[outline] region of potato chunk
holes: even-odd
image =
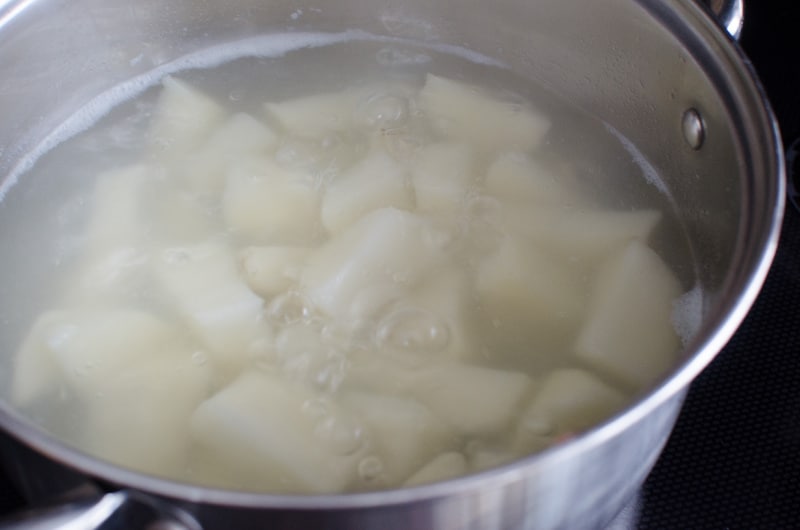
[[[526,374],[455,363],[443,363],[429,369],[420,370],[410,384],[410,393],[461,434],[468,436],[489,436],[503,432],[510,424],[525,397],[533,390],[532,380]]]
[[[148,134],[148,140],[157,152],[164,152],[171,156],[182,154],[198,147],[201,143],[224,118],[225,113],[222,107],[211,98],[189,84],[176,78],[169,76],[164,78]]]
[[[222,212],[226,225],[239,237],[249,242],[280,244],[295,244],[309,242],[318,232],[320,195],[307,174],[288,170],[265,158],[252,158],[244,160],[229,169],[222,202]]]
[[[331,402],[319,402],[315,394],[305,387],[264,373],[245,372],[229,386],[201,405],[190,420],[197,453],[198,480],[216,485],[277,493],[340,493],[354,480],[362,442],[359,425]]]
[[[540,438],[551,438],[555,435],[582,431],[605,419],[622,408],[626,401],[622,393],[586,371],[577,369],[563,369],[552,372],[544,381],[530,404],[522,414],[519,424],[518,434],[527,444],[535,447]]]
[[[429,238],[430,222],[417,215],[392,208],[384,208],[372,212],[329,241],[309,257],[307,267],[303,274],[302,284],[315,304],[327,314],[343,319],[358,319],[368,317],[376,310],[415,285],[424,275],[444,259],[444,252]]]
[[[171,304],[209,350],[212,359],[224,370],[238,370],[246,360],[253,345],[272,339],[272,330],[263,318],[263,300],[252,292],[240,278],[233,254],[222,242],[212,240],[201,244],[182,247],[171,247],[161,251],[156,267],[156,275]]]
[[[675,363],[679,341],[671,322],[672,304],[681,293],[680,283],[656,253],[638,241],[633,241],[609,262],[597,278],[586,321],[577,338],[574,349],[578,357],[599,371],[637,389],[647,386],[669,369]]]
[[[467,144],[457,143],[439,143],[431,145],[424,149],[414,166],[413,173],[413,182],[418,210],[425,212],[438,212],[444,214],[453,214],[463,207],[468,190],[474,185],[475,171],[475,155]]]
[[[475,357],[478,351],[478,341],[476,336],[477,316],[473,307],[475,305],[473,289],[470,277],[463,270],[455,268],[444,268],[419,285],[410,295],[408,299],[410,305],[427,311],[443,324],[447,335],[444,348],[441,353],[446,357],[463,360]]]
[[[501,100],[493,97],[473,86],[428,73],[425,84],[419,95],[420,106],[430,118],[435,129],[445,137],[465,141],[472,144],[475,148],[490,152],[515,148],[524,152],[537,147],[550,127],[550,121],[528,105]]]
[[[362,420],[370,440],[370,454],[379,459],[381,469],[375,477],[361,477],[366,486],[392,486],[399,485],[434,455],[451,446],[454,440],[452,433],[442,421],[431,413],[429,409],[415,400],[403,397],[363,393],[350,393],[342,396],[342,406],[352,411]]]
[[[130,246],[141,242],[143,231],[145,192],[151,180],[152,168],[142,163],[102,173],[97,178],[91,204],[91,212],[87,232],[87,249],[89,253],[106,251],[119,246]]]
[[[288,289],[299,280],[306,260],[312,250],[304,247],[265,246],[263,247],[248,247],[239,252],[239,262],[245,282],[256,293],[265,298],[270,298]]]
[[[439,455],[417,471],[403,485],[409,487],[442,481],[460,476],[466,474],[467,470],[467,463],[463,454],[456,452],[448,452]]]
[[[59,376],[59,368],[51,353],[49,344],[57,334],[56,330],[68,318],[68,314],[62,311],[50,310],[38,316],[21,345],[14,359],[14,376],[11,383],[11,398],[15,404],[23,407],[28,405],[52,392],[62,380]]]
[[[632,240],[646,241],[661,218],[661,213],[655,210],[622,211],[541,209],[518,208],[507,211],[508,229],[518,234],[522,234],[541,247],[556,252],[561,256],[569,260],[595,261],[622,249]]]
[[[81,433],[79,443],[81,448],[99,457],[135,470],[171,478],[184,476],[189,462],[189,419],[193,411],[207,396],[210,390],[211,372],[209,366],[193,360],[188,351],[181,356],[168,356],[133,363],[111,375],[105,380],[101,390],[84,400],[86,425]]]
[[[580,196],[576,191],[571,189],[551,170],[545,167],[530,156],[524,153],[511,151],[500,154],[489,167],[486,177],[485,184],[487,193],[501,200],[511,203],[523,203],[533,212],[532,205],[566,206],[575,205],[580,202]]]
[[[176,171],[189,188],[197,192],[210,195],[219,194],[224,185],[227,167],[243,157],[263,154],[277,144],[277,135],[263,123],[246,113],[237,113],[223,122],[197,150],[187,155],[177,167]]]
[[[336,234],[345,229],[367,213],[381,208],[392,207],[409,210],[414,208],[414,196],[404,169],[385,153],[375,152],[368,156],[346,173],[340,176],[329,185],[323,199],[321,215],[323,225],[331,234]]]
[[[354,112],[358,106],[362,93],[357,90],[350,89],[338,92],[319,94],[292,99],[277,103],[266,103],[265,108],[268,114],[274,117],[284,130],[290,134],[302,137],[309,137],[320,136],[329,132],[346,130],[352,126]]]
[[[539,334],[541,341],[548,342],[547,338],[559,336],[577,324],[583,312],[583,296],[580,285],[562,265],[531,245],[517,238],[505,237],[497,251],[483,260],[478,266],[476,288],[486,314],[503,334],[526,337]]]
[[[137,310],[98,308],[89,310],[61,311],[49,312],[40,317],[21,350],[18,371],[26,377],[19,378],[19,398],[24,400],[44,390],[54,369],[61,380],[66,381],[73,392],[80,396],[93,397],[107,387],[109,381],[135,366],[148,363],[161,357],[186,353],[188,347],[178,332],[151,314]],[[31,372],[36,366],[45,369],[40,376]]]

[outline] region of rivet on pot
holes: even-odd
[[[697,150],[701,148],[705,139],[705,126],[701,115],[696,109],[690,108],[684,112],[682,119],[682,130],[685,140],[692,149]]]

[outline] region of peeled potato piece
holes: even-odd
[[[312,301],[327,314],[342,319],[356,319],[368,317],[378,308],[393,300],[412,287],[429,271],[444,260],[444,252],[429,238],[431,227],[429,221],[417,215],[393,208],[383,208],[367,214],[346,230],[329,241],[310,256],[301,282]]]
[[[150,256],[148,249],[140,246],[120,246],[104,251],[99,251],[89,255],[80,268],[77,276],[67,283],[67,288],[63,298],[66,304],[77,306],[81,304],[120,304],[132,298],[136,298],[149,287],[151,279]]]
[[[261,247],[248,247],[240,251],[238,256],[243,277],[248,286],[256,293],[264,298],[270,298],[288,289],[299,280],[306,260],[312,250],[303,247],[269,246]]]
[[[45,390],[51,375],[58,374],[59,380],[67,382],[71,391],[80,396],[91,397],[104,390],[114,378],[124,373],[131,367],[145,364],[165,356],[183,354],[189,347],[176,330],[168,326],[165,322],[146,312],[125,308],[113,309],[102,307],[94,309],[54,311],[42,315],[21,349],[18,364],[18,381],[15,385],[15,395],[24,401]],[[38,367],[43,370],[40,375],[32,371]]]
[[[588,372],[578,369],[561,369],[553,372],[544,380],[531,403],[521,415],[518,430],[518,444],[534,449],[542,449],[542,444],[547,445],[560,433],[575,433],[586,429],[605,419],[623,407],[626,401],[623,394]]]
[[[193,411],[209,393],[211,374],[209,366],[192,359],[186,350],[183,355],[144,360],[133,363],[108,376],[100,391],[84,400],[84,416],[86,424],[80,435],[79,446],[91,454],[129,468],[161,476],[172,477],[184,477],[188,463],[189,441],[189,419]]]
[[[664,374],[675,363],[679,340],[671,323],[672,304],[681,293],[681,285],[666,265],[655,252],[638,241],[634,241],[610,260],[597,278],[586,320],[575,342],[575,355],[595,369],[635,388],[642,388]]]
[[[559,176],[526,153],[512,151],[500,154],[489,167],[486,177],[485,186],[487,193],[501,200],[510,203],[523,203],[532,212],[532,205],[543,205],[552,207],[574,205],[580,202],[580,195],[561,180]]]
[[[59,368],[51,353],[49,345],[54,337],[58,337],[57,331],[62,323],[69,315],[65,311],[50,310],[38,316],[21,345],[15,357],[13,366],[14,374],[11,384],[11,395],[14,403],[24,407],[52,392],[63,380],[59,375]]]
[[[142,164],[125,167],[99,174],[97,178],[91,204],[91,212],[87,229],[87,249],[89,253],[104,251],[121,246],[131,246],[140,242],[144,234],[143,226],[145,199],[145,192],[152,179],[152,167]]]
[[[328,187],[323,198],[321,214],[322,223],[329,233],[336,234],[345,229],[367,213],[381,208],[392,207],[409,210],[414,208],[414,195],[404,169],[385,153],[373,152],[351,169],[334,180]]]
[[[401,484],[417,469],[434,455],[440,453],[453,443],[453,435],[449,428],[426,407],[415,400],[405,397],[365,393],[349,393],[342,396],[341,404],[362,420],[370,441],[369,454],[378,459],[380,469],[375,476],[360,477],[365,486],[393,486]]]
[[[270,115],[274,117],[288,134],[304,137],[320,136],[329,132],[346,130],[352,126],[354,112],[358,106],[362,94],[358,90],[350,89],[344,91],[306,96],[277,103],[266,103],[265,108]]]
[[[409,487],[442,481],[460,476],[466,474],[467,470],[467,463],[463,454],[456,452],[448,452],[439,455],[417,471],[404,483],[404,486]]]
[[[278,137],[271,129],[257,119],[246,113],[237,113],[223,122],[197,150],[189,154],[181,162],[176,171],[189,188],[197,192],[211,195],[218,194],[224,186],[227,167],[242,157],[263,154],[277,144]]]
[[[419,210],[425,212],[436,212],[451,215],[459,210],[463,205],[470,186],[474,184],[475,162],[475,155],[467,144],[459,143],[438,143],[426,147],[415,162],[413,170],[413,184],[416,196],[416,202]]]
[[[319,401],[315,394],[305,387],[264,373],[245,372],[229,386],[199,406],[191,420],[192,435],[195,443],[197,478],[203,482],[230,487],[277,493],[335,493],[343,491],[354,480],[362,442],[359,424],[331,402]]]
[[[554,251],[567,259],[589,261],[600,259],[624,247],[632,240],[646,241],[661,218],[661,213],[655,210],[621,211],[546,209],[517,208],[507,211],[507,226],[510,231],[523,235],[543,248]]]
[[[583,308],[583,294],[580,285],[565,268],[547,254],[519,238],[505,237],[497,250],[479,263],[477,272],[476,289],[486,315],[504,335],[527,337],[536,333],[543,339],[550,335],[557,336],[574,327],[582,316]]]
[[[427,114],[436,130],[445,137],[464,141],[472,144],[475,148],[490,152],[501,150],[515,149],[526,151],[537,147],[550,127],[550,121],[528,105],[503,101],[487,94],[476,87],[463,83],[434,75],[428,74],[424,85],[419,94],[420,106]]]
[[[162,86],[148,133],[148,139],[156,152],[161,152],[168,156],[183,154],[197,147],[211,134],[213,130],[224,118],[225,113],[222,107],[211,98],[189,84],[176,78],[169,76],[162,81]]]
[[[475,357],[478,341],[476,335],[476,315],[473,308],[474,302],[471,280],[465,271],[455,268],[445,268],[433,275],[417,287],[408,297],[408,305],[427,311],[438,322],[443,324],[446,335],[441,353],[449,358],[462,360]]]
[[[320,196],[307,174],[284,169],[268,158],[251,158],[240,161],[229,169],[222,199],[222,211],[224,220],[229,229],[239,237],[250,242],[281,244],[291,244],[306,243],[318,233]]]
[[[525,397],[533,390],[533,382],[526,374],[455,363],[444,363],[427,369],[419,370],[410,384],[410,394],[427,406],[459,433],[466,436],[489,436],[501,433],[508,427]]]
[[[251,291],[240,278],[232,251],[223,242],[211,240],[198,245],[166,248],[159,253],[155,268],[156,276],[168,300],[207,348],[212,359],[225,369],[234,371],[240,369],[255,345],[272,338],[272,330],[263,318],[263,300]]]

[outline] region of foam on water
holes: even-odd
[[[702,288],[697,284],[689,291],[685,293],[673,302],[672,323],[674,328],[684,346],[696,335],[703,320],[703,302],[704,296]]]
[[[73,115],[58,126],[33,149],[17,163],[0,186],[0,202],[17,182],[20,176],[30,170],[39,158],[66,140],[90,128],[114,108],[129,100],[133,99],[160,82],[163,77],[187,70],[212,68],[244,57],[280,57],[295,50],[317,48],[352,41],[363,41],[412,46],[418,47],[466,59],[474,63],[506,69],[506,64],[489,57],[456,45],[419,41],[396,37],[381,36],[358,30],[349,30],[338,33],[287,33],[264,35],[210,47],[158,66],[147,73],[132,78],[93,98]]]

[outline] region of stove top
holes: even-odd
[[[758,301],[733,339],[693,384],[677,424],[661,458],[640,493],[638,505],[624,518],[625,524],[641,528],[800,528],[800,213],[789,204],[777,256]],[[800,136],[800,37],[795,26],[800,10],[795,1],[769,0],[745,1],[745,23],[741,45],[756,69],[780,123],[786,147]],[[7,513],[25,505],[22,499],[0,475],[0,513]]]

